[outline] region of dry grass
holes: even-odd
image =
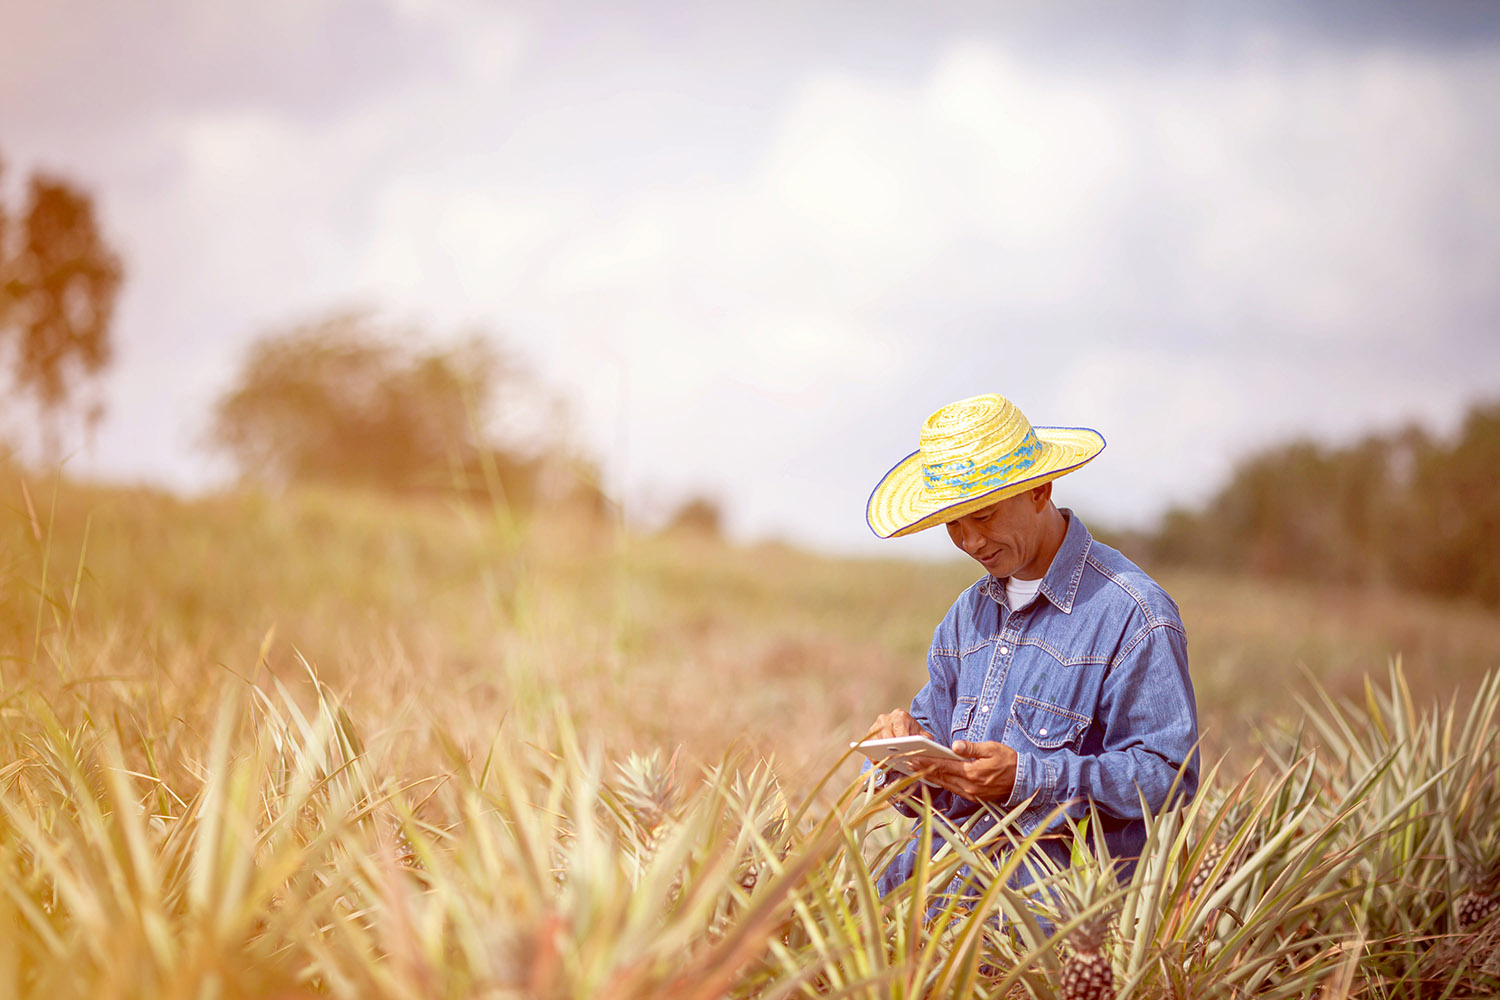
[[[262,668],[299,685],[303,657],[356,711],[409,730],[415,751],[433,717],[467,744],[482,745],[502,719],[514,728],[568,706],[583,730],[619,752],[677,747],[710,761],[736,740],[812,775],[878,712],[906,702],[925,677],[924,653],[933,626],[974,573],[967,565],[823,558],[773,545],[738,549],[705,539],[626,536],[580,522],[518,525],[475,507],[320,493],[275,498],[245,493],[186,503],[147,491],[101,490],[29,481],[33,523],[17,477],[0,475],[0,637],[4,683],[116,700],[135,711],[192,717],[218,683],[256,671],[263,638],[275,631]],[[1449,695],[1500,664],[1500,616],[1394,593],[1340,590],[1166,571],[1159,576],[1182,607],[1209,749],[1255,752],[1254,733],[1266,719],[1294,714],[1305,668],[1338,693],[1354,693],[1364,675],[1401,656],[1418,695]]]
[[[863,793],[841,748],[876,712],[906,701],[920,681],[931,627],[973,574],[966,566],[827,559],[774,546],[734,548],[706,539],[632,537],[580,522],[515,523],[500,510],[335,494],[235,495],[188,503],[147,492],[51,486],[0,471],[0,992],[17,995],[650,997],[1054,995],[1061,950],[1003,883],[1011,861],[972,857],[994,923],[969,919],[959,902],[933,903],[963,857],[951,853],[891,898],[876,899],[869,874],[897,835],[881,802]],[[1120,935],[1111,958],[1129,996],[1418,996],[1431,982],[1487,990],[1494,981],[1443,960],[1458,883],[1456,850],[1496,827],[1499,685],[1478,683],[1500,660],[1500,622],[1482,612],[1387,594],[1342,592],[1162,573],[1185,613],[1205,727],[1230,753],[1223,782],[1154,826],[1140,878],[1122,891],[1099,866],[1074,869],[1083,897],[1121,906],[1136,935]],[[1422,710],[1402,684],[1350,714],[1330,703],[1309,714],[1325,755],[1301,760],[1279,739],[1247,740],[1271,716],[1300,714],[1301,665],[1340,691],[1400,653],[1418,692],[1480,691],[1458,714]],[[1233,840],[1199,892],[1189,891],[1213,830]],[[1262,748],[1274,751],[1255,783],[1230,787]]]

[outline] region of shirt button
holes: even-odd
[[[1043,728],[1039,730],[1039,735],[1043,736],[1047,736],[1047,729]]]
[[[1000,655],[1007,655],[1009,651],[1007,646],[1001,646],[999,650]]]
[[[986,713],[990,710],[989,706],[981,706],[980,712]]]

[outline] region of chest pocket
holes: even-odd
[[[951,735],[954,739],[958,739],[971,723],[973,714],[977,701],[977,697],[959,697],[956,703],[952,714]]]
[[[1006,736],[1018,733],[1039,750],[1077,749],[1090,722],[1088,718],[1049,703],[1017,694],[1012,703]],[[1013,746],[1020,746],[1012,739],[1008,738],[1004,741]]]

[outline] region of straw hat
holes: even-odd
[[[922,426],[919,449],[900,462],[879,481],[867,503],[867,521],[875,535],[885,538],[909,534],[957,518],[1050,481],[1076,469],[1096,457],[1106,445],[1103,436],[1090,428],[1034,427],[1014,404],[999,394],[985,394],[951,404],[933,413]]]

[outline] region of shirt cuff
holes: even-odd
[[[1011,793],[1003,804],[1004,808],[1011,809],[1023,802],[1032,795],[1041,790],[1041,782],[1037,773],[1040,762],[1031,753],[1020,753],[1017,757],[1015,779]]]

